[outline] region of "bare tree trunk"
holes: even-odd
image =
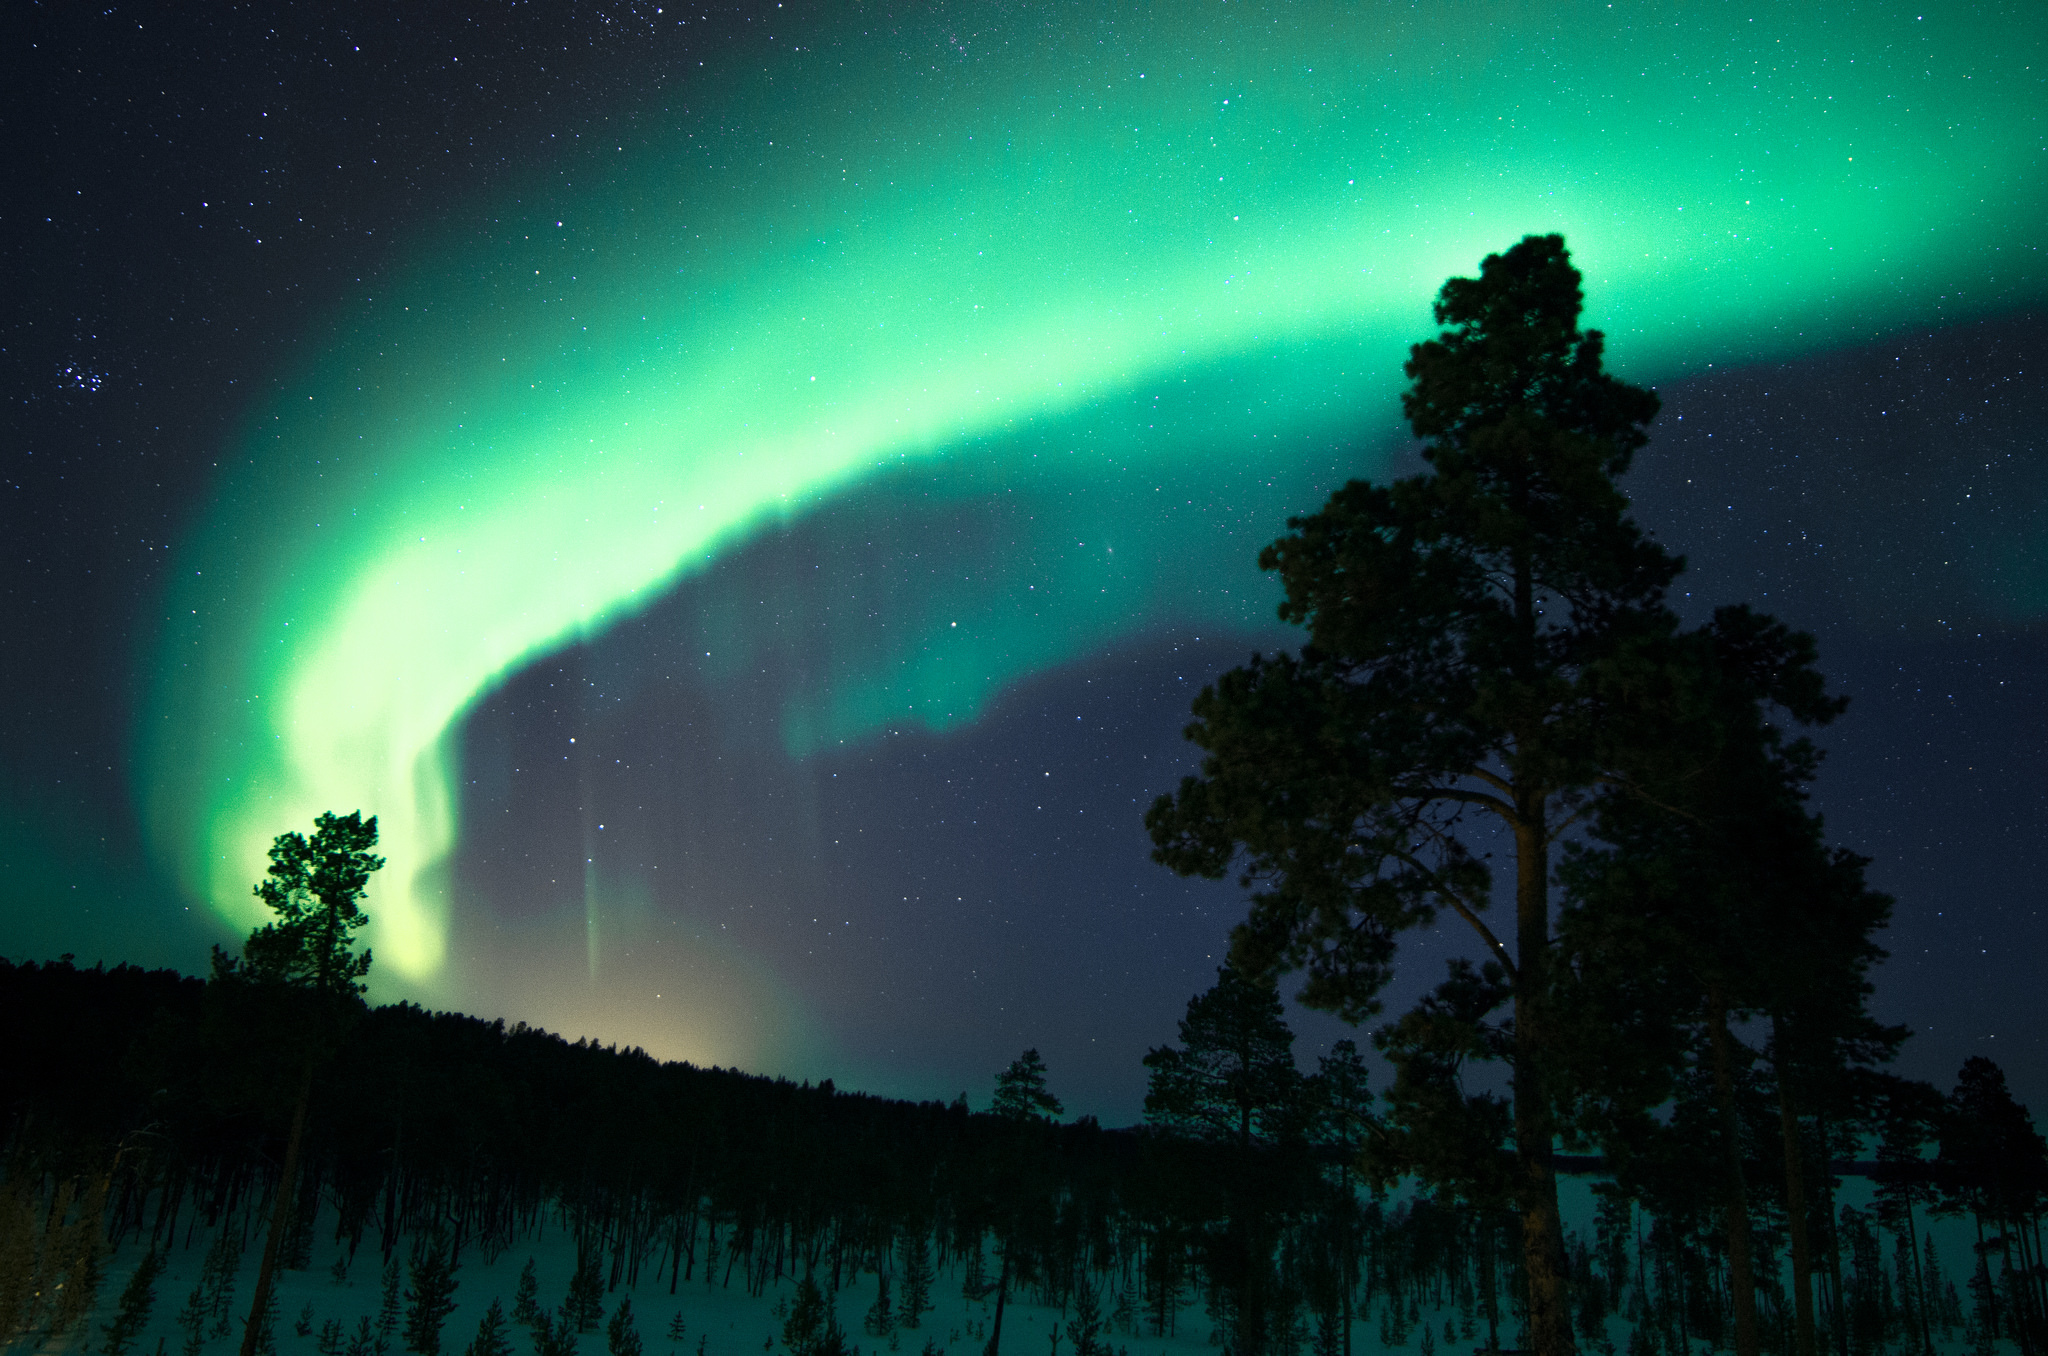
[[[1786,1036],[1783,1023],[1774,1019],[1774,1048],[1777,1052],[1777,1074],[1781,1135],[1783,1143],[1787,1205],[1795,1301],[1795,1356],[1817,1356],[1812,1285],[1812,1264],[1798,1120],[1792,1101],[1791,1076],[1784,1054]]]
[[[275,1273],[289,1214],[308,1113],[315,1061],[309,1055],[304,1068],[268,1232],[240,1349],[240,1356],[256,1356],[273,1291]]]
[[[1553,1152],[1553,1121],[1537,1053],[1549,1037],[1544,1003],[1548,959],[1547,836],[1540,799],[1517,807],[1517,956],[1514,1005],[1516,1028],[1513,1106],[1525,1269],[1527,1280],[1531,1345],[1537,1356],[1575,1356],[1576,1345],[1567,1302],[1565,1260]]]
[[[2012,1324],[2022,1356],[2032,1356],[2033,1347],[2027,1289],[2025,1285],[2011,1285],[2014,1274],[2011,1243],[2012,1228],[2004,1218],[2000,1217],[1999,1224],[2002,1249],[2003,1274],[2007,1281],[2009,1290],[2016,1291],[2014,1320]]]
[[[998,1356],[1010,1268],[1010,1262],[1007,1246],[1000,1246],[1002,1258],[996,1295],[996,1305],[990,1337],[984,1351],[984,1356]]]
[[[1735,1101],[1731,1045],[1725,999],[1717,985],[1709,990],[1709,1025],[1715,1085],[1726,1145],[1726,1183],[1723,1195],[1723,1211],[1730,1266],[1730,1284],[1736,1330],[1736,1356],[1759,1356],[1753,1267],[1740,1134],[1740,1120]]]
[[[1935,1356],[1932,1342],[1923,1261],[1920,1255],[1910,1195],[1907,1195],[1905,1213],[1908,1231],[1908,1241],[1912,1260],[1915,1291],[1918,1303],[1923,1349],[1925,1356]]]
[[[1848,1336],[1843,1297],[1838,1224],[1834,1196],[1835,1182],[1832,1155],[1832,1141],[1826,1116],[1823,1111],[1816,1116],[1816,1128],[1821,1150],[1822,1177],[1821,1182],[1822,1203],[1827,1222],[1830,1303],[1837,1356],[1848,1356]]]

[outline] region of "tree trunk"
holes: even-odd
[[[1982,1279],[1984,1297],[1987,1305],[1991,1327],[1991,1339],[1995,1342],[2000,1335],[2001,1322],[1995,1282],[1990,1272],[1988,1247],[1985,1242],[1981,1212],[1973,1210],[1977,1236],[1977,1260]]]
[[[1725,999],[1718,986],[1709,986],[1709,1025],[1715,1086],[1726,1146],[1726,1184],[1724,1189],[1723,1212],[1729,1257],[1731,1294],[1736,1328],[1736,1356],[1758,1356],[1758,1338],[1755,1307],[1755,1289],[1740,1133],[1740,1120],[1735,1100],[1731,1050],[1732,1038],[1728,1029]]]
[[[996,1303],[990,1338],[984,1350],[984,1356],[999,1356],[999,1349],[1010,1265],[1007,1246],[1001,1246],[1001,1263],[997,1288]]]
[[[1816,1116],[1817,1137],[1820,1143],[1822,1169],[1821,1188],[1823,1210],[1827,1219],[1829,1282],[1837,1356],[1849,1356],[1848,1335],[1843,1298],[1838,1223],[1833,1193],[1835,1183],[1832,1155],[1832,1141],[1826,1115],[1824,1111]]]
[[[1909,1249],[1912,1259],[1913,1275],[1925,1356],[1935,1356],[1932,1340],[1924,1272],[1917,1239],[1917,1230],[1913,1215],[1911,1198],[1909,1193],[1905,1201],[1905,1215],[1907,1224]]]
[[[2002,1215],[1999,1222],[2003,1269],[2009,1292],[2014,1292],[2016,1310],[2012,1324],[2022,1356],[2032,1356],[2033,1347],[2028,1299],[2025,1286],[2013,1284],[2014,1273],[2011,1244],[2012,1228]]]
[[[1553,1122],[1538,1055],[1549,1035],[1543,1001],[1548,961],[1547,836],[1541,803],[1518,805],[1517,842],[1517,955],[1514,1006],[1516,1029],[1513,1099],[1518,1185],[1529,1308],[1530,1339],[1535,1356],[1575,1356],[1576,1348],[1566,1295],[1567,1276],[1553,1156]]]
[[[315,1060],[309,1055],[304,1068],[268,1232],[240,1349],[240,1356],[256,1356],[265,1317],[272,1297],[276,1267],[287,1225],[309,1107]]]
[[[1795,1301],[1795,1356],[1817,1356],[1812,1285],[1812,1263],[1809,1237],[1801,1147],[1799,1141],[1798,1118],[1792,1103],[1791,1075],[1784,1058],[1786,1038],[1783,1022],[1774,1020],[1774,1048],[1778,1053],[1777,1074],[1781,1133],[1784,1153],[1786,1193]]]

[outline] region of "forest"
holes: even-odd
[[[1074,1356],[1102,1356],[1138,1338],[1179,1335],[1290,1356],[1340,1356],[1354,1349],[1513,1350],[1527,1324],[1516,1220],[1506,1208],[1372,1177],[1372,1118],[1357,1051],[1342,1045],[1301,1075],[1274,989],[1225,971],[1152,1060],[1147,1126],[1122,1130],[1050,1119],[1045,1066],[1027,1054],[998,1076],[996,1110],[897,1101],[681,1063],[403,1004],[367,1010],[321,1070],[280,1267],[403,1273],[409,1299],[438,1248],[449,1265],[519,1254],[552,1229],[596,1297],[624,1289],[651,1312],[657,1299],[709,1286],[763,1298],[811,1276],[826,1296],[882,1281],[861,1322],[873,1339],[916,1328],[941,1283],[981,1302],[976,1347],[1001,1349],[999,1292],[1063,1312]],[[291,1081],[248,1033],[265,1027],[259,996],[171,972],[0,963],[8,1178],[0,1204],[0,1308],[11,1340],[127,1356],[151,1301],[101,1278],[144,1275],[143,1258],[205,1251],[212,1267],[260,1236],[276,1186]],[[1818,1340],[1826,1352],[2034,1349],[2041,1336],[2040,1214],[2048,1157],[1994,1065],[1973,1058],[1954,1093],[1900,1119],[1894,1102],[1803,1125],[1819,1276]],[[1572,1160],[1596,1185],[1597,1209],[1567,1244],[1574,1326],[1587,1349],[1666,1354],[1731,1347],[1730,1272],[1706,1130],[1655,1166]],[[1751,1069],[1742,1081],[1742,1136],[1766,1350],[1793,1352],[1795,1317],[1783,1268],[1789,1220],[1769,1080]],[[201,1276],[183,1318],[184,1349],[204,1352],[232,1281]],[[1979,1246],[1944,1259],[1928,1227],[1941,1214],[1968,1220]],[[265,1348],[353,1352],[342,1336],[277,1334]],[[1863,1208],[1834,1198],[1842,1178],[1876,1184]],[[443,1339],[413,1332],[404,1348],[437,1356]],[[157,1327],[185,1295],[163,1295]]]
[[[468,1016],[363,1001],[373,954],[357,945],[378,830],[359,810],[278,835],[256,894],[274,916],[200,978],[130,967],[0,961],[0,1340],[43,1351],[258,1354],[572,1356],[586,1335],[609,1353],[740,1356],[765,1323],[764,1356],[849,1356],[857,1349],[991,1356],[1040,1340],[1078,1356],[1214,1347],[1233,1356],[1352,1356],[1354,1349],[1648,1356],[1933,1356],[1942,1350],[2034,1356],[2048,1341],[2048,1146],[1992,1061],[1969,1058],[1947,1093],[1891,1071],[1908,1033],[1870,1010],[1892,907],[1809,803],[1822,754],[1813,734],[1841,713],[1810,636],[1739,603],[1689,627],[1665,600],[1684,565],[1631,519],[1619,483],[1658,409],[1655,394],[1609,376],[1561,238],[1530,236],[1439,294],[1440,337],[1413,347],[1405,406],[1426,470],[1385,485],[1353,480],[1261,554],[1304,643],[1220,676],[1192,705],[1200,768],[1145,816],[1162,867],[1242,885],[1247,909],[1216,979],[1145,1061],[1145,1123],[1116,1129],[1065,1113],[1035,1049],[995,1074],[992,1107],[902,1101],[683,1063]],[[1402,934],[1444,920],[1473,947],[1408,1013],[1382,1013]],[[1280,993],[1290,975],[1299,1001],[1358,1025],[1392,1076],[1376,1089],[1355,1041],[1301,1066]],[[661,1338],[641,1334],[635,1305],[677,1307]],[[487,1284],[524,1258],[508,1308]]]

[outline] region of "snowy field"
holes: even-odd
[[[569,1302],[578,1259],[574,1234],[550,1211],[537,1230],[488,1260],[476,1246],[463,1247],[453,1279],[452,1308],[439,1331],[438,1356],[787,1356],[784,1325],[799,1282],[788,1274],[750,1295],[742,1265],[697,1247],[692,1276],[678,1278],[651,1258],[637,1280],[597,1293],[602,1309],[565,1348],[544,1349],[532,1324],[515,1322],[523,1272],[531,1265],[537,1309],[554,1316]],[[398,1239],[387,1263],[371,1228],[352,1259],[345,1241],[336,1242],[333,1212],[324,1208],[313,1226],[309,1266],[279,1273],[273,1332],[276,1356],[399,1356],[408,1350],[407,1316],[414,1238]],[[260,1260],[262,1233],[259,1221],[231,1211],[221,1229],[194,1228],[185,1214],[154,1285],[147,1319],[121,1356],[237,1356]],[[994,1297],[969,1298],[958,1259],[932,1277],[929,1310],[914,1327],[899,1323],[882,1333],[870,1326],[882,1277],[849,1268],[827,1300],[851,1351],[859,1356],[982,1356],[994,1319]],[[1153,1336],[1135,1292],[1126,1300],[1112,1286],[1100,1295],[1105,1356],[1211,1356],[1218,1346],[1209,1318],[1192,1292],[1167,1337]],[[1352,1327],[1349,1356],[1401,1351],[1409,1356],[1451,1356],[1483,1346],[1485,1324],[1455,1310],[1424,1308],[1392,1335],[1375,1307],[1359,1314]],[[131,1235],[106,1261],[90,1321],[39,1347],[44,1356],[109,1352],[108,1334],[127,1282],[144,1254],[146,1233]],[[1036,1304],[1029,1286],[1012,1288],[1005,1310],[1001,1351],[1006,1356],[1074,1356],[1070,1313]],[[1950,1277],[1972,1264],[1966,1220],[1929,1220]],[[1562,1197],[1568,1228],[1590,1234],[1593,1200],[1589,1181],[1566,1178]],[[494,1302],[506,1317],[503,1347],[472,1349]],[[1612,1352],[1632,1352],[1632,1324],[1618,1313],[1606,1321]],[[1869,1185],[1846,1180],[1840,1202],[1867,1208]],[[1936,1347],[1964,1351],[1966,1343],[1935,1330]],[[1500,1341],[1511,1346],[1517,1335],[1504,1312]],[[816,1273],[820,1286],[831,1284],[829,1259]],[[625,1307],[629,1325],[613,1323]]]
[[[314,1230],[312,1266],[278,1274],[274,1337],[278,1356],[338,1356],[391,1356],[403,1353],[410,1237],[396,1244],[387,1267],[371,1231],[350,1264],[345,1241],[334,1243],[332,1214],[324,1210]],[[578,1339],[578,1356],[607,1356],[611,1320],[627,1301],[644,1356],[750,1356],[783,1350],[783,1327],[798,1279],[787,1275],[757,1295],[748,1294],[741,1267],[709,1276],[700,1256],[694,1277],[674,1282],[665,1268],[657,1281],[644,1269],[637,1286],[622,1283],[603,1295],[603,1316]],[[223,1261],[243,1232],[238,1222],[228,1225],[229,1248],[220,1247],[220,1232],[196,1231],[188,1243],[183,1225],[157,1280],[148,1320],[127,1356],[186,1356],[199,1330],[198,1356],[236,1356],[261,1256],[262,1230],[253,1222],[228,1286],[208,1260]],[[562,1307],[578,1262],[574,1236],[552,1218],[536,1238],[524,1239],[488,1262],[476,1247],[464,1247],[455,1276],[454,1307],[440,1333],[440,1356],[463,1356],[494,1300],[512,1315],[523,1269],[532,1262],[541,1310],[552,1313]],[[877,1273],[845,1275],[831,1306],[851,1348],[867,1356],[896,1351],[918,1356],[980,1356],[994,1318],[994,1297],[974,1301],[963,1296],[961,1267],[939,1270],[931,1289],[932,1308],[914,1329],[898,1325],[884,1337],[864,1327],[881,1283]],[[1005,1308],[1001,1350],[1009,1356],[1065,1356],[1073,1350],[1062,1312],[1033,1303],[1028,1290],[1012,1289]],[[1110,1322],[1118,1296],[1102,1297],[1103,1342],[1132,1356],[1211,1353],[1209,1320],[1196,1303],[1180,1309],[1176,1332],[1161,1340],[1139,1321],[1127,1333]],[[108,1261],[88,1335],[81,1329],[41,1348],[46,1353],[105,1351],[104,1333],[145,1244],[131,1236]],[[527,1356],[536,1346],[529,1326],[512,1323],[507,1332],[514,1356]],[[368,1323],[369,1351],[357,1350]],[[829,1264],[818,1270],[821,1285],[829,1281]]]

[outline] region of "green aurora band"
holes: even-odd
[[[1358,464],[1338,443],[1393,446],[1401,362],[1441,281],[1532,230],[1567,234],[1615,367],[1639,381],[1826,347],[1912,322],[1951,321],[2038,296],[2047,30],[2021,8],[1946,4],[1827,6],[1601,3],[1299,4],[1204,3],[931,20],[924,34],[778,33],[757,70],[673,110],[661,146],[585,146],[570,183],[540,179],[482,210],[480,233],[419,243],[406,267],[342,314],[341,340],[249,424],[169,596],[138,736],[143,808],[156,851],[231,926],[246,927],[270,837],[329,808],[378,813],[391,866],[374,884],[374,942],[385,977],[431,993],[450,960],[446,861],[462,827],[451,731],[504,676],[631,613],[748,536],[925,459],[964,496],[1025,486],[1055,578],[948,577],[889,634],[837,622],[842,661],[788,717],[793,755],[909,718],[937,728],[968,719],[1005,684],[1157,619],[1257,625],[1271,601],[1254,587],[1193,589],[1188,579],[1247,577],[1252,537],[1198,545],[1187,514],[1117,510],[1087,539],[1053,500],[1103,476],[1180,503],[1223,484],[1257,490],[1244,510],[1261,530]]]

